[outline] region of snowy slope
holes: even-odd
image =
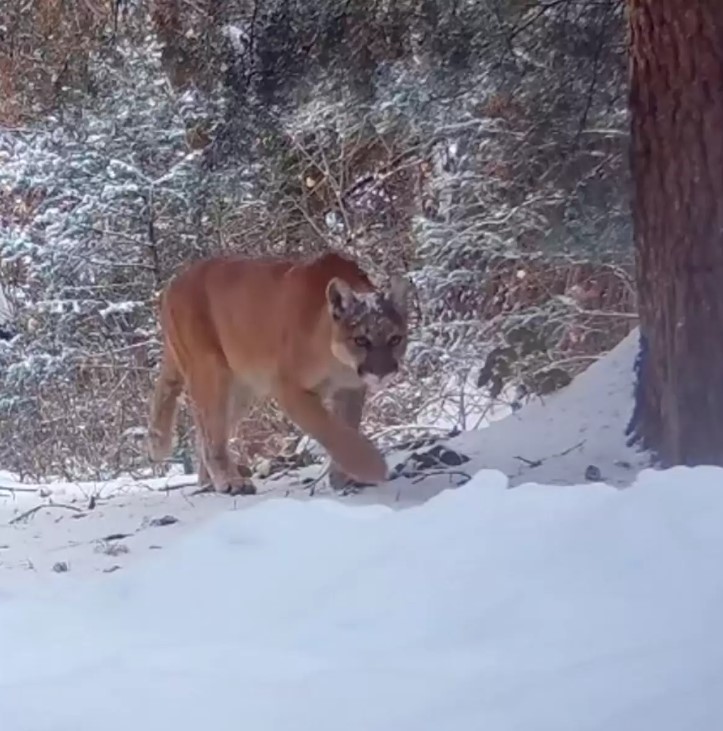
[[[478,432],[467,432],[452,444],[474,458],[475,466],[500,470],[510,477],[513,486],[529,481],[557,484],[573,484],[584,481],[587,467],[596,467],[605,483],[621,486],[631,484],[639,470],[648,464],[646,455],[626,446],[625,429],[632,413],[634,377],[633,365],[638,349],[639,332],[636,328],[612,350],[575,378],[569,386],[547,397],[530,402],[522,409]]]
[[[7,581],[0,592],[0,710],[3,731],[119,731],[198,730],[391,731],[709,731],[723,727],[723,573],[723,469],[699,468],[644,473],[634,487],[623,491],[601,485],[557,486],[529,485],[510,491],[501,473],[483,472],[460,490],[449,490],[418,507],[398,512],[382,506],[359,508],[327,500],[265,500],[248,509],[217,516],[164,551],[119,573],[82,580],[68,573],[33,591]]]

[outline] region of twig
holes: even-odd
[[[46,503],[34,507],[20,514],[9,521],[9,525],[12,525],[28,519],[30,517],[41,510],[47,508],[59,508],[69,510],[78,513],[83,513],[83,510],[75,506],[58,503]]]
[[[534,469],[543,465],[546,460],[564,456],[579,448],[585,444],[585,440],[582,440],[574,445],[558,453],[555,453],[539,459],[531,460],[521,456],[515,456],[515,459],[525,463],[530,469]]]
[[[465,479],[464,481],[457,484],[458,487],[471,479],[471,475],[465,472],[457,470],[432,470],[422,472],[414,479],[412,480],[412,484],[417,484],[431,476],[457,476]],[[399,476],[405,476],[404,474]]]
[[[173,485],[167,485],[160,488],[148,488],[153,492],[169,492],[179,490],[196,485],[198,481],[197,478],[192,480],[186,481]]]
[[[559,453],[551,455],[551,458],[565,456],[576,449],[577,449],[584,445],[586,440],[581,440],[581,441],[569,448]]]
[[[310,497],[314,497],[316,487],[326,476],[330,472],[331,466],[331,460],[327,458],[325,461],[324,467],[317,477],[305,486],[309,488],[309,493]]]
[[[530,460],[524,457],[520,456],[516,456],[513,458],[525,463],[529,467],[533,469],[538,467],[543,464],[544,460],[540,459],[534,460]]]

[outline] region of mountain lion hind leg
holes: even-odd
[[[241,420],[246,416],[253,402],[253,391],[234,378],[229,390],[229,397],[227,405],[228,433],[230,438]],[[239,474],[246,477],[250,477],[252,471],[247,463],[237,460],[234,463]],[[240,441],[244,435],[240,434]]]
[[[201,447],[200,451],[206,472],[215,490],[222,493],[249,495],[256,493],[256,489],[249,477],[242,475],[238,467],[231,458],[228,449],[229,425],[229,405],[233,395],[234,382],[232,372],[216,357],[209,355],[197,364],[187,376],[187,386],[190,399],[193,405],[194,417]],[[199,481],[204,474],[203,469],[199,467]]]
[[[213,488],[212,480],[206,464],[204,441],[199,427],[197,419],[194,414],[195,438],[195,448],[197,467],[197,480],[200,488]]]

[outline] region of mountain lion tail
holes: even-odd
[[[148,447],[151,460],[156,461],[163,461],[170,456],[172,448],[173,432],[176,416],[178,399],[183,388],[183,379],[171,348],[166,343],[164,350],[160,372],[155,384],[151,405],[148,432]]]

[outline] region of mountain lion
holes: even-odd
[[[210,481],[216,491],[242,495],[256,492],[247,467],[232,462],[227,447],[229,433],[255,397],[273,397],[293,422],[322,445],[332,457],[331,484],[338,488],[350,479],[375,483],[386,479],[387,467],[382,454],[358,431],[366,392],[384,387],[397,371],[407,348],[407,280],[393,277],[388,291],[377,290],[356,263],[334,252],[309,260],[261,259],[225,256],[195,262],[172,280],[161,296],[161,327],[164,345],[162,362],[152,401],[149,431],[150,458],[160,462],[170,454],[177,399],[185,388],[193,408],[201,485]],[[331,412],[324,407],[323,398],[331,399]]]

